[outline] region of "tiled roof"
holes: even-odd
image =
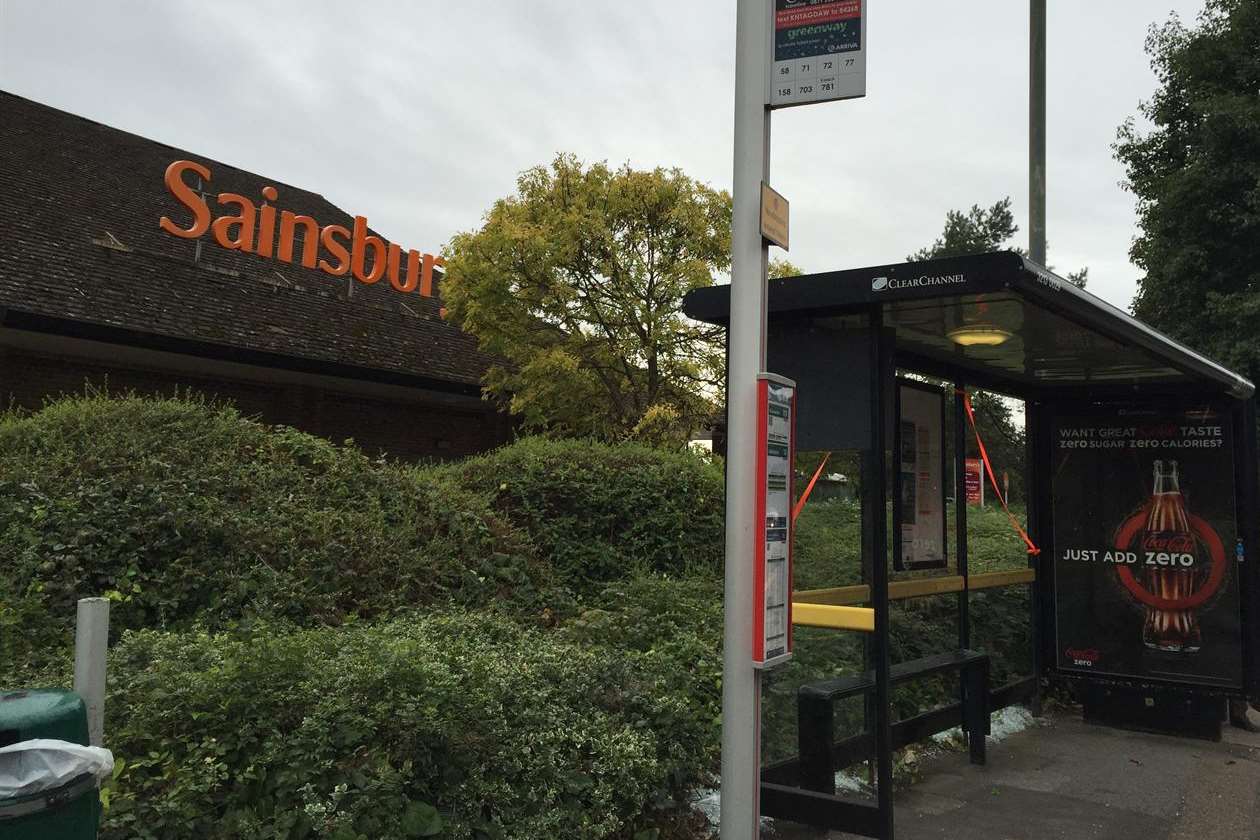
[[[477,350],[476,340],[440,319],[436,300],[393,290],[385,279],[373,285],[220,247],[208,233],[201,238],[201,260],[194,262],[195,241],[175,237],[158,228],[162,214],[184,225],[189,214],[164,187],[163,175],[170,161],[187,158],[209,167],[213,178],[206,191],[240,193],[261,204],[260,190],[269,183],[280,191],[276,206],[315,218],[319,223],[352,226],[352,217],[319,195],[0,91],[0,314],[7,310],[219,348],[230,353],[238,350],[450,383],[466,388],[477,384],[492,358]],[[226,211],[209,200],[216,217]],[[401,242],[404,249],[422,244]]]

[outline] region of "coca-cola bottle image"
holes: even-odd
[[[1154,487],[1141,544],[1146,588],[1155,597],[1172,601],[1185,601],[1206,581],[1206,566],[1202,563],[1179,483],[1177,462],[1156,460],[1154,464]],[[1188,653],[1197,652],[1202,644],[1196,609],[1162,609],[1147,605],[1143,634],[1144,645],[1159,650]]]

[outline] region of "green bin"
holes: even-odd
[[[101,813],[97,781],[91,774],[83,774],[58,787],[12,798],[0,795],[0,840],[95,840]],[[62,741],[87,746],[89,741],[85,703],[78,694],[68,691],[43,690],[0,691],[0,748],[38,739]]]
[[[18,690],[0,692],[0,747],[32,739],[55,739],[83,745],[89,745],[86,707],[81,696],[72,691],[46,690]]]
[[[91,774],[85,774],[58,788],[12,799],[0,799],[0,840],[95,840],[101,813],[97,781]]]

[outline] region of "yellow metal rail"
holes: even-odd
[[[958,575],[939,577],[928,577],[894,581],[889,583],[889,600],[899,600],[932,595],[959,592],[965,588],[965,578]]]
[[[863,604],[870,601],[870,587],[866,585],[851,585],[842,587],[797,591],[793,593],[793,601],[824,605],[848,605]]]
[[[994,572],[972,575],[965,579],[961,576],[929,577],[895,581],[889,583],[889,600],[898,600],[963,591],[963,589],[976,590],[1031,583],[1036,581],[1036,571],[1031,568]],[[867,605],[872,599],[869,585],[851,585],[847,586],[797,591],[793,593],[794,604],[805,604],[839,606]]]
[[[889,582],[889,600],[898,600],[961,591],[964,587],[964,577],[956,576],[919,578]],[[819,604],[842,605],[851,605],[868,603],[871,599],[870,589],[869,585],[854,585],[843,587],[798,591],[793,594],[794,601]]]
[[[1032,583],[1036,581],[1036,570],[1032,568],[986,573],[969,576],[968,589],[974,590]]]
[[[870,608],[798,602],[793,601],[793,625],[870,632],[874,632],[874,610]]]

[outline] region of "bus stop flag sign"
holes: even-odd
[[[768,103],[772,108],[826,101],[863,97],[866,92],[866,31],[865,0],[774,0],[770,70],[768,84]]]

